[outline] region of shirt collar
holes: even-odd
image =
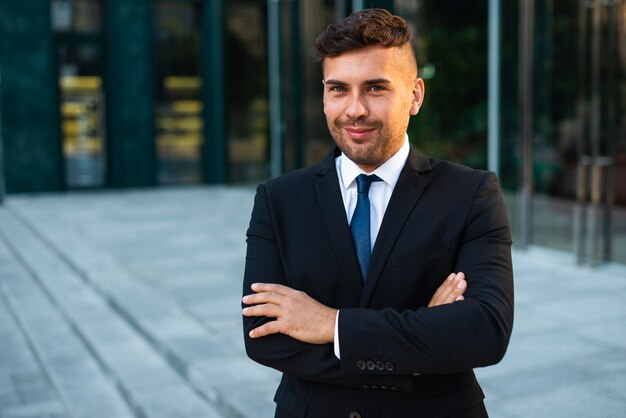
[[[408,157],[410,149],[408,135],[405,134],[405,141],[401,148],[391,157],[371,173],[367,173],[351,160],[343,153],[338,157],[339,161],[342,180],[345,189],[350,188],[355,182],[356,177],[361,174],[375,174],[383,181],[390,186],[394,188]]]

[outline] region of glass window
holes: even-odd
[[[228,174],[229,182],[255,182],[269,177],[268,86],[266,16],[266,3],[252,0],[232,0],[224,3],[224,84],[228,87],[224,89],[227,145],[229,163]]]
[[[155,48],[156,62],[155,75],[156,127],[157,131],[156,142],[158,165],[158,180],[160,184],[197,183],[201,181],[201,149],[204,141],[203,128],[204,130],[202,91],[203,83],[200,73],[201,15],[199,2],[159,2],[154,3],[155,29]]]
[[[607,23],[608,36],[612,43],[606,60],[609,70],[607,90],[609,94],[606,100],[606,128],[609,141],[609,153],[612,159],[612,163],[608,171],[610,204],[612,205],[610,223],[607,231],[612,234],[608,251],[610,260],[621,263],[626,265],[626,1],[614,2],[608,12]]]
[[[412,118],[408,129],[411,142],[425,155],[458,162],[477,168],[486,168],[487,120],[487,2],[480,0],[446,1],[427,0],[419,1],[394,1],[396,12],[408,21],[414,35],[419,74],[425,83],[425,100],[418,116]]]
[[[59,82],[60,92],[62,144],[65,161],[66,183],[68,188],[95,187],[104,185],[106,160],[105,153],[104,93],[101,72],[102,65],[101,40],[103,10],[102,1],[72,0],[57,0],[51,2],[51,12],[52,26],[57,36],[57,52],[59,67]]]
[[[318,35],[324,30],[327,25],[344,18],[349,9],[350,4],[344,1],[314,0],[305,2],[301,2],[300,21],[302,61],[301,62],[303,82],[300,87],[301,92],[297,99],[301,101],[302,121],[302,130],[301,137],[304,151],[303,162],[305,166],[319,162],[328,153],[333,141],[328,129],[323,111],[323,86],[321,82],[323,78],[321,64],[316,62],[317,54],[315,47],[315,41]]]

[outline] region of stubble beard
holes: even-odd
[[[338,119],[334,121],[327,121],[329,130],[336,144],[342,152],[352,161],[363,168],[374,169],[381,165],[397,152],[404,137],[403,133],[397,133],[394,135],[385,128],[382,122],[378,121],[349,121]],[[362,142],[348,137],[344,130],[345,127],[356,127],[370,129],[374,129],[370,137],[362,141]],[[393,138],[399,135],[403,138]]]

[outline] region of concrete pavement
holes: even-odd
[[[92,192],[11,197],[0,209],[0,417],[269,417],[273,416],[273,396],[279,373],[248,361],[243,348],[239,302],[245,250],[245,233],[255,191],[249,188],[185,187],[116,192]],[[499,365],[477,370],[491,417],[626,417],[626,269],[583,269],[536,251],[527,253],[515,252],[516,316],[513,337],[506,357]]]

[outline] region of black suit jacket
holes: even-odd
[[[362,279],[343,204],[334,160],[340,151],[335,148],[321,164],[283,175],[258,187],[247,237],[247,250],[243,294],[251,294],[250,285],[255,282],[279,283],[303,291],[325,305],[340,309],[338,328],[342,360],[335,358],[332,344],[316,345],[304,343],[282,334],[250,339],[247,333],[271,318],[244,317],[244,335],[247,354],[255,361],[284,373],[275,397],[278,417],[401,417],[487,416],[482,401],[484,396],[474,377],[473,368],[497,363],[504,355],[512,329],[513,315],[513,288],[510,252],[511,239],[504,203],[494,174],[420,156],[412,149],[391,197],[374,246],[365,284]],[[466,273],[468,285],[464,301],[433,308],[426,307],[434,292],[450,272]]]

